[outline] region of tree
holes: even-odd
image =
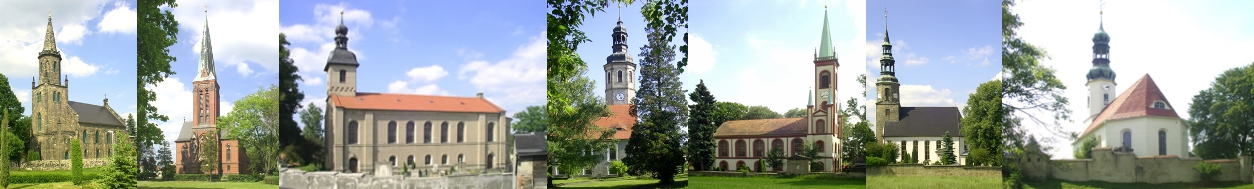
[[[1028,138],[1021,127],[1020,121],[1026,118],[1044,127],[1056,135],[1067,135],[1071,139],[1076,140],[1077,134],[1073,132],[1065,132],[1061,126],[1061,122],[1069,121],[1071,112],[1066,107],[1069,103],[1063,92],[1067,88],[1056,76],[1053,68],[1040,64],[1040,60],[1048,58],[1046,51],[1033,45],[1017,35],[1017,29],[1025,24],[1010,9],[1016,4],[1011,0],[1002,0],[1002,6],[1002,78],[1003,82],[1002,109],[1004,113],[1002,128],[1003,146],[1000,152],[992,152],[996,154],[1004,154],[1003,159],[1007,162],[1014,162],[1023,155],[1024,140]],[[1004,164],[1002,174],[1007,188],[1018,188],[1023,187],[1018,179],[1021,174],[1016,164]],[[1048,112],[1048,117],[1037,117],[1031,112]]]
[[[749,106],[747,113],[743,116],[742,120],[766,119],[784,118],[781,114],[773,111],[765,106]]]
[[[688,108],[681,82],[677,76],[682,72],[671,64],[675,59],[674,45],[669,45],[670,41],[665,40],[664,34],[655,27],[646,27],[645,31],[648,35],[648,43],[642,47],[640,57],[644,57],[640,63],[641,69],[640,86],[637,92],[635,102],[630,112],[642,121],[634,126],[626,150],[627,156],[624,160],[631,171],[652,173],[653,178],[659,179],[661,184],[669,184],[674,182],[674,176],[684,169],[681,165],[685,163],[682,142],[686,138],[680,130],[687,120]],[[646,5],[646,8],[656,5]]]
[[[202,172],[210,174],[215,174],[218,167],[219,161],[219,156],[218,146],[220,145],[218,136],[214,133],[210,133],[204,135],[199,138],[200,149],[200,153],[201,157],[199,158],[200,164],[200,168]]]
[[[158,151],[158,157],[157,164],[164,168],[165,167],[175,166],[174,165],[172,154],[170,147],[170,143],[167,141],[162,143],[160,148]],[[165,174],[174,174],[171,172],[165,172]]]
[[[713,135],[719,126],[717,114],[717,102],[715,98],[701,80],[694,91],[689,94],[689,99],[695,104],[689,105],[689,116],[688,123],[689,141],[688,141],[690,156],[694,168],[698,171],[708,171],[714,165],[715,159],[715,145]]]
[[[145,0],[137,5],[137,30],[138,34],[137,45],[137,85],[138,117],[135,132],[137,149],[147,149],[157,142],[165,140],[162,132],[152,120],[163,122],[168,121],[168,117],[158,113],[158,108],[150,103],[156,100],[157,94],[149,89],[150,85],[154,87],[170,75],[176,74],[171,69],[170,62],[175,62],[177,58],[169,54],[169,47],[178,42],[178,22],[169,10],[178,7],[174,0]],[[162,5],[167,6],[162,10]]]
[[[890,163],[897,163],[898,156],[900,155],[899,152],[900,152],[902,148],[901,148],[895,143],[885,143],[881,145],[882,147],[881,152],[879,156],[885,159]]]
[[[86,181],[84,177],[82,172],[83,166],[82,158],[83,153],[80,141],[76,138],[71,138],[71,151],[70,149],[71,156],[71,160],[72,180],[75,185],[81,185]]]
[[[846,138],[842,150],[843,155],[842,160],[845,161],[852,161],[857,157],[863,157],[867,156],[868,151],[864,151],[864,148],[869,144],[876,143],[875,132],[871,130],[867,122],[863,121],[855,124],[853,131],[851,136]]]
[[[1229,69],[1221,74],[1211,83],[1211,87],[1201,91],[1193,97],[1188,111],[1189,115],[1190,134],[1193,138],[1194,154],[1205,159],[1223,159],[1234,158],[1241,154],[1247,156],[1254,153],[1254,115],[1254,98],[1254,62],[1250,65]]]
[[[748,107],[742,104],[734,102],[716,102],[716,113],[715,117],[717,122],[716,125],[720,125],[724,122],[734,120],[743,120],[745,116],[748,112]]]
[[[941,144],[943,146],[937,151],[940,156],[942,165],[951,165],[956,163],[956,159],[954,147],[953,145],[954,143],[950,134],[947,130],[944,136],[943,136]]]
[[[781,148],[774,148],[769,151],[767,155],[766,161],[768,165],[774,169],[778,169],[782,168],[784,162],[783,157],[783,153]]]
[[[0,188],[8,188],[9,182],[9,162],[5,162],[0,164]],[[2,119],[0,119],[0,133],[7,133],[10,122],[11,117],[10,113],[8,109],[0,109],[3,115]],[[8,152],[8,145],[0,145],[0,152]],[[7,136],[0,136],[0,141],[3,141]],[[0,89],[1,90],[10,90],[8,89]]]
[[[1092,158],[1091,154],[1092,148],[1096,147],[1097,146],[1097,142],[1096,138],[1088,137],[1086,137],[1082,143],[1080,148],[1075,149],[1074,155],[1076,159],[1087,159]]]
[[[547,115],[547,132],[548,138],[547,143],[549,151],[549,161],[554,163],[562,173],[570,173],[585,168],[590,167],[600,160],[597,156],[589,155],[589,151],[605,149],[612,145],[609,138],[614,134],[615,130],[602,128],[594,124],[598,118],[610,116],[604,100],[591,91],[595,88],[595,82],[588,78],[580,76],[567,81],[558,82],[557,88],[549,88],[550,93],[557,91],[574,104],[570,105],[576,111],[550,111]],[[587,70],[580,70],[580,75]]]
[[[806,110],[801,108],[795,108],[788,110],[783,116],[786,118],[801,118],[806,116]]]
[[[136,125],[134,117],[134,115],[130,114],[128,114],[126,119],[125,120],[125,132],[129,135],[134,135],[136,132]]]
[[[295,154],[287,154],[287,163],[297,163],[302,165],[322,162],[317,162],[315,156],[321,156],[323,149],[317,142],[307,141],[292,115],[301,108],[300,101],[303,101],[304,95],[298,88],[297,82],[303,80],[297,73],[299,71],[291,57],[290,44],[286,39],[286,35],[280,32],[279,37],[280,56],[279,57],[280,64],[279,99],[278,112],[283,112],[278,114],[279,124],[277,130],[278,141],[279,147],[276,149],[281,149],[285,152],[290,152]]]
[[[26,110],[13,92],[9,84],[8,79],[4,74],[0,74],[0,110],[5,110],[16,115],[5,121],[7,126],[5,127],[14,127],[10,130],[17,131],[22,114]],[[29,136],[29,130],[28,129],[25,134],[27,139]]]
[[[984,149],[990,152],[1000,152],[1003,145],[1002,134],[1002,126],[1005,115],[1001,108],[1002,100],[1001,96],[1002,84],[1001,80],[993,80],[979,85],[976,92],[969,95],[967,102],[967,107],[964,107],[962,112],[964,115],[961,119],[961,132],[966,139],[967,145],[970,149]],[[973,161],[977,164],[1001,165],[1000,158],[992,159],[968,158],[968,161]],[[982,162],[986,160],[991,162]]]
[[[545,108],[541,106],[528,106],[522,111],[518,112],[514,114],[515,122],[513,126],[516,131],[521,133],[526,132],[542,132],[546,130],[547,121],[545,115]]]
[[[112,147],[116,154],[110,158],[110,162],[106,168],[107,171],[100,183],[105,188],[136,188],[138,171],[135,162],[135,158],[136,152],[128,134],[124,133],[119,133],[114,140],[118,142]],[[173,174],[172,172],[165,174]]]
[[[279,125],[281,120],[273,120],[278,117],[280,104],[278,103],[279,93],[278,88],[272,85],[268,88],[261,88],[257,91],[235,101],[233,110],[218,120],[218,126],[228,138],[239,140],[241,147],[246,150],[249,162],[249,169],[254,172],[267,174],[273,172],[277,166],[273,160],[277,159],[279,148],[273,144],[278,143],[279,137]]]

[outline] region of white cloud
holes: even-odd
[[[220,101],[219,106],[219,116],[224,116],[228,114],[229,114],[229,112],[233,111],[234,106],[232,102],[224,101]]]
[[[953,92],[948,89],[941,89],[939,90],[935,89],[930,85],[901,85],[900,88],[901,89],[900,98],[902,106],[915,107],[955,107],[957,104],[953,98]]]
[[[712,45],[695,33],[690,33],[689,54],[690,52],[689,64],[685,70],[692,72],[695,74],[700,75],[705,72],[710,70],[715,66],[716,62],[715,56],[719,53],[713,49]]]
[[[134,34],[137,26],[137,14],[135,10],[130,8],[128,4],[124,1],[115,2],[115,9],[111,10],[104,14],[100,22],[97,24],[99,32],[106,33],[115,33],[113,32],[121,33]]]
[[[994,50],[992,46],[985,46],[981,47],[972,47],[968,49],[963,51],[968,59],[972,59],[972,60],[986,57],[990,55],[994,52]]]
[[[295,43],[320,43],[332,41],[334,28],[341,24],[341,10],[343,14],[342,20],[345,26],[350,28],[350,31],[362,28],[369,28],[373,26],[374,20],[370,11],[348,8],[343,3],[335,5],[320,4],[314,5],[313,15],[315,23],[311,25],[299,24],[281,27],[280,31],[286,34],[289,40]],[[361,39],[353,32],[349,32],[349,39]]]
[[[171,10],[180,24],[181,31],[193,34],[185,38],[179,43],[192,43],[186,50],[200,56],[201,47],[207,20],[211,36],[215,62],[222,67],[236,67],[236,71],[247,76],[249,74],[273,74],[278,72],[278,44],[273,41],[278,41],[279,26],[278,28],[278,0],[247,1],[237,0],[228,1],[214,0],[190,0],[179,2],[179,7]],[[240,64],[251,64],[244,68]]]
[[[547,43],[543,37],[545,33],[541,32],[531,38],[526,44],[522,44],[505,59],[494,62],[480,60],[470,61],[462,66],[458,71],[460,79],[467,79],[473,84],[484,92],[486,97],[491,97],[498,100],[493,102],[503,106],[507,106],[522,104],[534,104],[544,101],[546,94],[544,83],[546,79],[546,64],[545,60]]]
[[[905,65],[911,66],[912,65],[922,65],[927,63],[931,61],[926,57],[919,57],[914,53],[907,53],[904,57],[904,61]]]
[[[31,90],[29,89],[25,89],[13,88],[12,83],[10,83],[11,90],[16,97],[20,103],[25,103],[30,102],[31,92],[30,94]]]
[[[945,56],[947,57],[942,58],[942,60],[947,61],[949,61],[951,63],[956,63],[960,60],[955,56],[951,55],[949,56]]]
[[[389,93],[405,93],[414,94],[437,95],[450,95],[450,93],[445,90],[441,89],[438,85],[434,84],[418,85],[419,84],[412,85],[406,81],[395,81],[388,84],[388,89]]]
[[[90,76],[97,72],[99,69],[97,65],[94,65],[83,62],[78,56],[69,56],[68,58],[63,60],[61,64],[65,65],[63,72],[71,76],[80,77],[85,77]]]
[[[84,25],[78,24],[70,24],[62,26],[60,31],[56,33],[56,41],[58,45],[65,44],[81,44],[81,39],[87,35],[91,33]]]
[[[246,77],[253,73],[254,72],[253,70],[249,68],[248,64],[236,64],[237,69],[237,73],[241,74],[242,76]]]
[[[317,86],[322,85],[324,81],[323,80],[321,77],[302,77],[302,83],[307,86]]]
[[[188,84],[182,82],[176,77],[165,78],[165,80],[155,85],[149,85],[145,87],[157,94],[156,100],[150,103],[157,107],[159,114],[166,115],[170,120],[166,122],[157,124],[164,134],[166,140],[172,140],[176,139],[185,120],[193,116],[192,109],[193,95]]]
[[[432,65],[430,66],[413,68],[405,74],[412,80],[422,82],[430,82],[435,81],[443,77],[448,75],[448,72],[444,70],[441,66],[437,65]]]

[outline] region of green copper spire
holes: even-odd
[[[821,39],[821,44],[819,48],[818,57],[815,59],[832,59],[836,58],[835,52],[833,47],[831,43],[831,38],[830,34],[829,23],[827,15],[826,7],[825,5],[824,19],[823,23],[823,27]]]
[[[812,95],[813,97],[813,92],[811,89],[808,93],[808,101],[807,105],[809,106],[813,106],[813,100]]]

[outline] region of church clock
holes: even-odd
[[[615,99],[621,101],[625,99],[625,94],[621,92],[619,92],[615,95]]]

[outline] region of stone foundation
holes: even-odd
[[[59,170],[71,170],[71,160],[36,160],[38,161],[33,161],[21,163],[17,169],[22,170],[34,170],[38,171]],[[106,158],[95,158],[91,159],[83,159],[83,167],[86,168],[98,167],[107,166],[110,160]]]
[[[1026,158],[1020,162],[1026,177],[1035,180],[1047,178],[1069,181],[1100,181],[1118,183],[1186,183],[1197,182],[1201,180],[1199,172],[1192,168],[1200,162],[1206,162],[1220,165],[1222,173],[1213,179],[1217,181],[1234,181],[1251,182],[1251,168],[1250,157],[1246,156],[1235,159],[1203,160],[1199,158],[1180,158],[1176,156],[1164,156],[1136,157],[1133,153],[1114,152],[1107,148],[1096,148],[1092,150],[1092,159],[1049,160],[1042,158]]]
[[[511,173],[481,174],[477,175],[439,177],[409,177],[397,175],[393,176],[378,176],[361,173],[342,173],[325,171],[321,172],[305,172],[294,169],[286,169],[281,171],[279,185],[283,188],[339,189],[368,188],[412,188],[435,189],[459,188],[494,189],[513,189],[516,185],[515,175]]]
[[[869,166],[867,170],[867,175],[872,176],[954,176],[977,177],[992,177],[1001,178],[1001,166],[995,166],[990,167],[982,166],[941,165],[930,166],[926,166],[921,164],[891,164],[893,165],[875,166]]]

